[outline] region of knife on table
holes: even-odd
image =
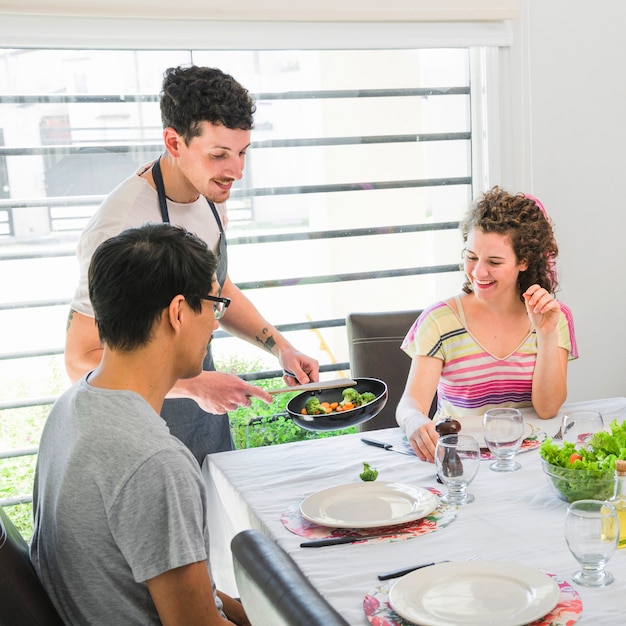
[[[363,437],[360,440],[369,445],[382,448],[386,450],[396,452],[414,457],[417,457],[413,452],[396,448],[391,444],[384,442]],[[438,483],[443,484],[443,480],[441,479],[439,475],[436,475],[436,479]]]
[[[311,548],[336,545],[366,541],[370,539],[385,537],[390,537],[390,532],[384,532],[386,533],[357,536],[350,536],[332,537],[324,539],[319,539],[301,543],[300,548]]]
[[[396,452],[402,454],[408,455],[413,457],[417,457],[413,452],[397,448],[392,445],[392,444],[364,437],[361,437],[361,441],[368,445],[369,445],[381,448],[385,450]]]
[[[438,563],[444,563],[450,561],[444,560],[445,561],[432,562],[424,563],[419,565],[411,566],[395,570],[378,575],[378,580],[387,580],[403,576],[413,571],[427,567],[435,565]]]

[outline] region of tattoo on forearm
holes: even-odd
[[[272,335],[268,335],[267,337],[256,337],[257,342],[259,342],[264,349],[273,354],[274,354],[274,350],[276,343]],[[267,327],[262,330],[262,334],[265,335],[270,331]]]
[[[72,309],[71,308],[68,316],[66,328],[66,332],[69,331],[69,328],[74,316],[75,311]]]

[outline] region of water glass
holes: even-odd
[[[577,447],[585,447],[590,437],[595,433],[604,430],[604,421],[600,412],[591,410],[575,410],[562,415],[561,431],[563,441],[574,443]]]
[[[581,565],[582,569],[573,574],[573,580],[580,585],[588,587],[602,587],[612,583],[614,579],[613,575],[604,569],[607,562],[616,551],[619,535],[619,522],[615,508],[607,502],[596,500],[579,500],[570,504],[567,511],[564,531],[566,542],[571,553]]]
[[[463,505],[474,501],[475,497],[467,492],[467,487],[473,480],[478,470],[480,463],[480,447],[475,438],[468,435],[449,434],[440,437],[435,450],[435,462],[437,473],[448,489],[448,493],[440,497],[443,502],[456,505]]]
[[[524,437],[524,422],[522,413],[518,409],[510,408],[495,408],[485,411],[483,418],[483,432],[485,443],[496,460],[490,466],[491,470],[499,472],[508,472],[515,471],[521,468],[520,464],[513,459],[520,448]]]

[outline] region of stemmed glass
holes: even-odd
[[[588,443],[588,439],[595,433],[604,430],[604,422],[601,413],[597,411],[587,410],[576,410],[563,415],[562,419],[561,430],[563,440],[584,447]]]
[[[573,580],[580,585],[590,587],[601,587],[612,583],[614,579],[613,575],[604,569],[607,562],[613,555],[618,545],[619,533],[619,522],[615,508],[607,502],[596,500],[579,500],[570,504],[567,511],[564,531],[566,542],[571,553],[581,565],[582,569],[573,574]]]
[[[468,435],[449,434],[440,437],[435,450],[435,462],[437,473],[448,489],[448,493],[441,497],[442,501],[449,504],[460,505],[468,504],[476,498],[467,492],[467,487],[473,480],[478,470],[480,463],[480,448],[476,439]]]
[[[518,409],[510,408],[496,408],[485,411],[483,418],[483,432],[485,443],[496,460],[490,466],[491,470],[499,472],[508,472],[515,471],[521,468],[520,464],[514,460],[515,454],[519,451],[524,435],[524,422],[522,413]]]

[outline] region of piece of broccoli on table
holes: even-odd
[[[378,470],[371,467],[367,462],[363,462],[364,469],[360,474],[361,480],[366,481],[375,481],[378,475]]]
[[[317,415],[326,413],[325,409],[320,403],[319,397],[315,396],[311,396],[305,403],[305,409],[308,415]]]

